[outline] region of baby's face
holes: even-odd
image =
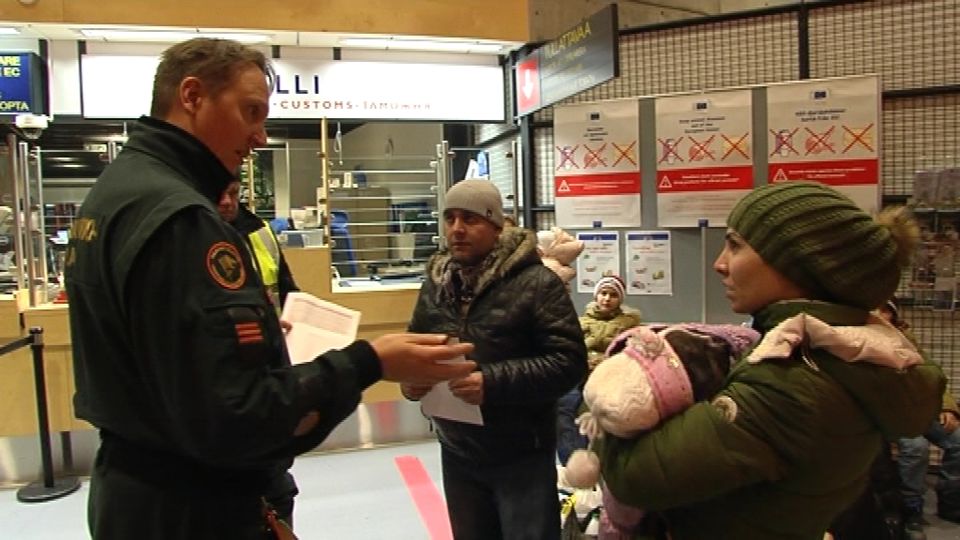
[[[620,306],[622,300],[616,290],[611,287],[602,287],[595,297],[595,300],[600,310],[604,312],[610,312],[616,309]]]

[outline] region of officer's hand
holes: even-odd
[[[940,415],[940,422],[944,429],[948,434],[956,430],[960,425],[960,421],[953,412],[947,411],[943,411]]]
[[[484,378],[482,372],[476,371],[463,378],[454,380],[448,383],[452,394],[466,402],[473,405],[482,405],[484,396],[483,389]]]
[[[400,386],[402,395],[407,399],[413,401],[418,401],[428,392],[433,388],[429,385],[422,385],[402,383]]]
[[[468,354],[473,350],[473,344],[463,343],[446,345],[447,336],[440,334],[408,334],[388,334],[374,339],[371,343],[381,362],[383,379],[391,381],[420,385],[432,385],[438,382],[455,378],[463,377],[475,369],[475,363],[471,361],[444,363],[444,361]]]
[[[281,319],[279,322],[283,333],[285,335],[289,333],[292,329],[292,323],[289,322]]]
[[[319,422],[319,413],[315,411],[312,411],[303,416],[295,428],[294,435],[297,436],[302,436],[313,430]]]

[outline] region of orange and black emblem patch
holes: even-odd
[[[241,257],[237,249],[233,244],[226,242],[217,242],[210,247],[207,253],[206,262],[208,273],[218,284],[227,289],[236,290],[240,288],[245,284],[246,276]]]

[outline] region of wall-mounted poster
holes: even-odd
[[[662,97],[656,99],[657,179],[658,225],[662,227],[697,227],[701,219],[707,219],[710,226],[723,227],[727,216],[737,201],[753,189],[752,118],[751,89]]]
[[[613,275],[620,276],[620,262],[619,231],[604,231],[602,232],[580,232],[576,234],[577,240],[584,242],[584,248],[577,260],[577,293],[593,293],[594,287],[601,277]]]
[[[589,228],[635,226],[641,222],[641,181],[639,157],[639,102],[635,99],[627,100],[570,105],[555,108],[554,127],[554,179],[556,219],[558,226],[570,228],[581,227]]]
[[[879,80],[875,75],[797,82],[772,85],[767,88],[769,181],[778,182],[801,179],[818,181],[838,188],[868,212],[875,212],[879,202],[879,146],[881,139],[879,116],[880,106]]]
[[[627,231],[626,236],[625,250],[626,266],[626,276],[624,276],[627,287],[627,295],[672,295],[672,278],[671,235],[670,231]]]

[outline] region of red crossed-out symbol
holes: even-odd
[[[715,157],[709,148],[709,146],[716,136],[712,135],[708,138],[701,142],[693,138],[688,136],[692,144],[689,152],[691,161],[699,161],[707,157],[715,161]]]
[[[835,127],[834,125],[820,135],[809,128],[803,128],[811,135],[807,142],[806,156],[812,153],[818,153],[822,150],[827,150],[832,153],[836,153],[834,149],[827,139],[832,133]]]
[[[560,152],[561,158],[560,163],[556,166],[556,170],[559,170],[564,167],[567,162],[576,169],[580,167],[575,163],[574,156],[575,151],[579,148],[579,144],[572,147],[566,146],[562,147],[558,146],[555,147],[558,152]]]
[[[789,155],[790,152],[799,155],[799,153],[793,146],[791,142],[794,136],[800,128],[794,128],[791,132],[787,129],[782,129],[778,131],[769,130],[774,137],[775,142],[773,151],[770,153],[770,157],[776,154],[783,156]]]
[[[677,152],[677,148],[682,140],[682,136],[680,139],[676,140],[669,138],[665,141],[658,138],[658,142],[661,144],[662,152],[661,158],[659,159],[658,164],[669,160],[672,164],[672,158],[682,162],[683,160]]]
[[[749,131],[734,141],[722,133],[721,136],[725,142],[729,145],[729,147],[721,158],[721,161],[725,159],[735,150],[745,158],[749,159],[748,155],[741,145],[745,142],[745,140],[749,134]]]
[[[844,125],[843,128],[852,138],[851,142],[843,149],[842,153],[846,153],[855,144],[859,142],[861,144],[870,151],[873,152],[874,150],[864,139],[868,131],[873,127],[873,123],[871,123],[861,131],[857,132],[848,128]]]
[[[600,147],[595,150],[590,149],[590,147],[585,144],[584,146],[586,151],[584,158],[584,168],[598,167],[599,165],[607,166],[607,164],[601,156],[602,153],[605,149],[607,143],[603,143]]]
[[[618,154],[614,163],[613,164],[614,167],[618,165],[622,160],[628,160],[631,164],[636,166],[638,164],[633,157],[633,149],[636,144],[635,140],[625,147],[621,147],[615,143],[611,143],[613,147]]]

